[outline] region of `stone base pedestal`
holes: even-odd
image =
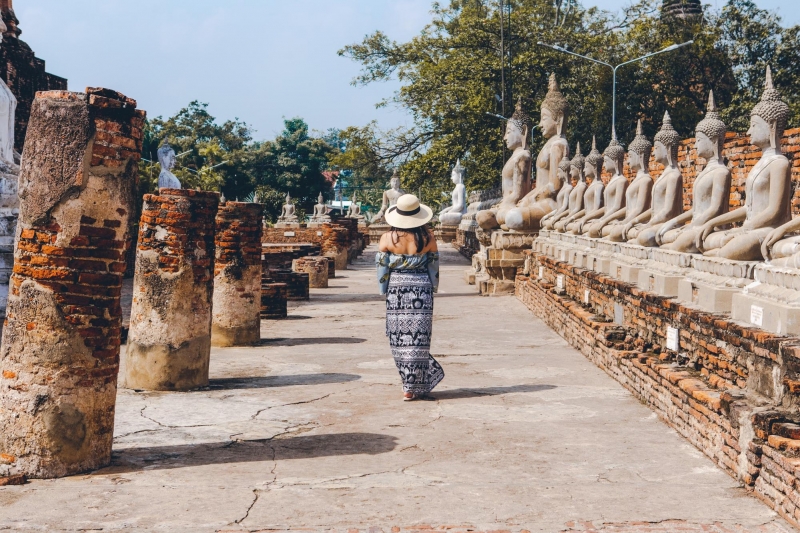
[[[437,239],[445,243],[452,243],[456,241],[457,237],[458,225],[449,225],[441,224],[436,231],[436,235]]]
[[[383,234],[390,230],[391,226],[385,223],[374,223],[369,226],[369,232],[370,242],[374,243],[378,243],[380,239]]]
[[[612,276],[612,271],[611,264],[620,253],[620,243],[613,242],[600,239],[593,239],[594,243],[594,247],[587,255],[585,268],[593,270],[595,272],[607,275]]]
[[[649,259],[651,249],[637,244],[619,243],[619,253],[615,255],[611,262],[610,269],[610,275],[616,279],[623,282],[633,284],[638,284],[639,274]]]
[[[309,286],[312,288],[328,288],[329,258],[320,256],[312,256],[310,257],[300,258],[293,260],[293,271],[298,272],[303,272],[309,274]]]
[[[523,251],[531,249],[538,232],[513,232],[498,230],[491,233],[491,246],[486,249],[485,269],[489,279],[476,280],[480,294],[485,296],[513,294],[518,269],[523,268],[526,257]]]
[[[287,284],[283,283],[263,282],[261,288],[261,306],[260,313],[261,319],[282,319],[287,317]]]
[[[277,222],[274,226],[275,228],[280,229],[300,229],[301,227],[300,223],[298,222]]]
[[[692,263],[693,254],[653,248],[650,253],[650,258],[643,266],[639,273],[637,284],[638,288],[666,297],[678,297],[679,282],[685,278]]]
[[[732,297],[732,317],[775,334],[786,335],[800,335],[800,270],[761,263],[754,268],[754,281]]]
[[[347,249],[344,249],[336,251],[330,251],[325,253],[325,256],[331,258],[334,263],[334,268],[337,270],[347,270],[348,264],[349,255]]]
[[[753,269],[759,262],[748,262],[702,256],[698,254],[693,257],[692,268],[687,271],[687,276],[678,283],[678,299],[684,302],[693,304],[706,311],[716,313],[731,313],[733,295],[741,292],[744,287],[753,281]]]

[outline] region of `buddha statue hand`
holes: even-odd
[[[671,220],[664,223],[659,229],[654,238],[658,246],[663,246],[663,238],[666,233],[676,228],[676,224]]]
[[[701,254],[705,251],[704,240],[714,231],[714,226],[708,223],[704,224],[701,229],[700,231],[699,231],[695,240],[695,245]]]
[[[779,227],[770,231],[765,238],[761,245],[761,252],[766,261],[772,260],[772,246],[779,241],[785,238],[787,231]]]
[[[629,239],[628,234],[629,231],[634,228],[634,223],[632,222],[627,222],[623,227],[621,233],[621,237],[623,241],[627,241]]]

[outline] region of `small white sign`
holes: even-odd
[[[558,289],[562,289],[564,288],[563,285],[564,285],[563,280],[563,275],[558,275],[556,279],[556,285]]]
[[[762,326],[763,318],[763,308],[759,306],[755,305],[751,305],[750,316],[750,322],[758,326]]]
[[[322,231],[317,231],[317,236],[321,236],[323,235]]]
[[[539,266],[538,275],[539,279],[543,279],[544,272],[544,268],[543,266]]]
[[[283,233],[284,237],[293,237],[295,236],[295,232],[293,231],[287,231]]]
[[[588,305],[590,302],[590,291],[589,289],[585,289],[584,294],[584,304]]]
[[[669,326],[667,328],[666,341],[666,345],[668,350],[675,352],[679,351],[679,329]]]

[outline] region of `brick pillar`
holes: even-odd
[[[141,216],[128,343],[121,375],[121,385],[127,388],[149,390],[188,390],[207,385],[210,354],[214,256],[214,223],[219,200],[219,193],[180,189],[161,189],[159,194],[146,194]]]
[[[34,100],[19,181],[20,205],[15,253],[4,332],[0,349],[0,475],[23,474],[32,477],[58,477],[96,469],[110,464],[120,346],[122,273],[125,268],[123,254],[137,176],[144,113],[135,109],[137,102],[107,89],[87,89],[87,94],[62,91],[40,92]]]
[[[217,346],[234,346],[253,345],[260,341],[260,297],[262,270],[261,261],[262,216],[263,205],[255,203],[228,202],[220,205],[216,217],[216,232],[215,236],[216,254],[214,269],[212,328],[212,345]]]

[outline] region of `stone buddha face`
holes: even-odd
[[[587,161],[584,166],[584,175],[587,183],[596,177],[596,173],[594,165]]]
[[[557,134],[559,130],[560,117],[555,117],[552,111],[548,108],[542,106],[541,110],[540,127],[544,137],[549,138]]]
[[[704,132],[697,131],[695,138],[695,147],[698,156],[707,160],[716,156],[717,146],[717,141],[710,139]]]
[[[579,169],[571,165],[570,170],[570,179],[574,187],[580,180],[580,174]]]
[[[399,191],[400,187],[400,179],[396,177],[392,177],[390,181],[390,186],[392,190]]]
[[[569,179],[569,177],[566,171],[560,168],[558,168],[557,173],[557,175],[559,179],[562,183],[566,183]]]
[[[659,141],[655,141],[654,146],[654,154],[655,160],[659,163],[666,166],[669,162],[669,150],[664,144]]]
[[[613,174],[617,174],[617,162],[612,159],[612,158],[608,156],[604,156],[604,162],[603,166],[604,170]]]
[[[166,148],[162,146],[157,153],[160,165],[164,170],[170,171],[174,168],[176,161],[176,155],[174,150],[170,147]]]
[[[629,157],[629,164],[632,171],[637,171],[642,169],[642,159],[641,155],[631,149],[628,153]]]
[[[750,137],[751,144],[763,149],[770,146],[774,148],[772,131],[773,133],[773,126],[761,117],[756,115],[751,116],[750,126],[747,133]]]
[[[504,139],[508,148],[512,150],[523,145],[524,139],[524,133],[515,125],[510,121],[506,125],[506,129]]]
[[[461,174],[460,172],[454,169],[451,173],[451,180],[453,184],[457,185],[462,183],[462,179]]]

